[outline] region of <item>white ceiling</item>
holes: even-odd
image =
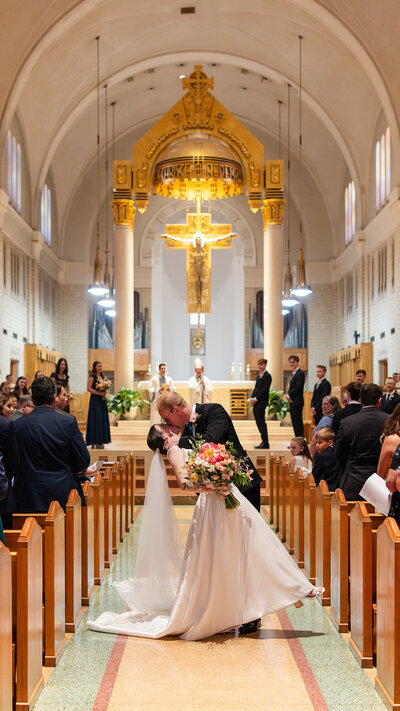
[[[400,84],[398,80],[398,41],[400,26],[399,0],[246,0],[192,0],[196,14],[180,15],[186,0],[83,0],[34,0],[0,0],[0,108],[1,118],[0,145],[4,146],[4,138],[16,111],[21,118],[32,186],[32,205],[37,205],[37,196],[51,167],[56,190],[61,256],[70,259],[83,249],[82,235],[93,235],[96,143],[95,138],[96,104],[96,35],[100,35],[101,84],[108,83],[108,102],[116,101],[117,158],[131,158],[132,144],[183,94],[177,74],[190,72],[194,63],[203,64],[208,75],[216,77],[214,94],[265,144],[266,156],[276,157],[278,149],[278,100],[283,100],[283,148],[286,144],[287,81],[292,84],[292,150],[297,153],[298,119],[298,34],[303,35],[303,153],[305,166],[304,215],[307,255],[322,251],[327,259],[342,251],[342,197],[347,170],[355,182],[359,202],[358,227],[365,225],[371,151],[376,123],[382,110],[390,127],[393,140],[393,186],[399,182],[400,150],[398,117],[400,113]],[[292,177],[294,221],[298,194],[298,165],[294,156]],[[92,245],[86,237],[86,253]]]

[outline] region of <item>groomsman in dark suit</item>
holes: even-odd
[[[382,396],[381,410],[389,414],[392,414],[397,405],[400,403],[400,397],[397,393],[395,387],[395,381],[393,377],[388,377],[385,382],[386,388],[386,394]]]
[[[30,414],[16,421],[14,425],[16,441],[20,459],[14,482],[14,491],[17,501],[17,512],[47,512],[50,503],[55,500],[65,507],[70,491],[76,488],[84,504],[84,499],[78,473],[87,469],[90,463],[89,454],[75,419],[55,411],[56,387],[52,379],[44,376],[33,381],[31,386],[33,402],[36,408]]]
[[[315,425],[317,425],[322,417],[322,399],[331,394],[331,384],[326,378],[327,367],[323,365],[316,365],[316,373],[318,380],[314,387],[313,395],[311,401],[311,409],[314,419]]]
[[[290,414],[295,436],[303,436],[303,424],[302,413],[304,405],[304,399],[303,395],[305,379],[305,374],[299,367],[299,357],[296,355],[290,355],[288,360],[292,371],[287,395],[287,399],[290,404]]]
[[[269,398],[269,392],[272,380],[271,376],[267,370],[267,360],[263,358],[258,360],[258,367],[259,373],[257,376],[255,386],[249,401],[253,408],[254,417],[261,436],[261,443],[254,448],[259,449],[269,449],[269,444],[267,427],[265,419],[265,413]]]
[[[347,500],[361,500],[360,491],[368,478],[376,472],[382,444],[381,437],[388,415],[380,410],[382,391],[378,385],[369,382],[362,387],[360,397],[362,408],[359,413],[342,420],[338,433],[335,452],[338,466],[341,470],[340,486]]]
[[[342,402],[344,406],[341,410],[336,411],[333,416],[331,428],[335,435],[337,435],[341,422],[344,419],[358,413],[361,409],[360,397],[360,393],[362,386],[358,381],[352,381],[345,386],[345,390],[342,396]]]

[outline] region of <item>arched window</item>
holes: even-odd
[[[11,203],[18,212],[21,212],[21,147],[12,133],[8,130],[7,139],[7,192]]]
[[[391,162],[390,129],[388,126],[377,142],[375,149],[375,167],[376,189],[375,193],[376,197],[376,210],[379,211],[384,205],[389,197],[391,186]]]
[[[355,188],[352,180],[348,185],[345,190],[345,243],[346,245],[350,243],[355,233],[356,220],[355,217]]]
[[[49,247],[51,244],[51,191],[47,184],[45,184],[42,190],[41,197],[41,233],[44,235],[45,242]]]

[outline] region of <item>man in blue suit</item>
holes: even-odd
[[[42,377],[33,381],[31,388],[35,410],[14,423],[15,434],[19,456],[19,464],[14,483],[14,490],[17,501],[17,512],[47,512],[50,503],[55,500],[65,507],[70,491],[76,489],[84,501],[83,494],[78,475],[82,470],[86,470],[90,462],[89,454],[75,419],[66,417],[55,410],[56,392],[55,384],[49,377]]]

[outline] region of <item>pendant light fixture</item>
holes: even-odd
[[[304,257],[303,252],[303,236],[302,225],[303,203],[302,197],[303,185],[303,169],[302,146],[302,43],[303,37],[299,34],[299,122],[299,145],[300,167],[300,212],[299,235],[299,256],[297,264],[296,285],[291,293],[298,297],[303,297],[312,293],[312,288],[306,284],[306,274]]]
[[[108,231],[108,192],[109,188],[108,153],[108,112],[107,89],[107,85],[104,86],[105,94],[105,220],[106,242],[105,254],[106,256],[104,274],[104,286],[107,287],[107,294],[96,303],[102,307],[110,309],[115,306],[115,300],[113,294],[109,264],[108,259],[109,252]]]
[[[101,257],[100,252],[100,235],[99,222],[100,200],[100,91],[99,68],[99,43],[100,37],[96,36],[97,50],[97,216],[96,239],[97,243],[96,248],[96,255],[94,265],[94,270],[93,283],[88,287],[88,292],[95,296],[102,296],[106,294],[108,290],[104,285],[102,273]]]
[[[287,264],[284,279],[284,284],[282,302],[282,306],[285,307],[281,315],[286,315],[290,312],[286,310],[298,304],[298,301],[291,292],[293,285],[293,280],[290,262],[290,183],[291,167],[290,160],[291,156],[290,151],[290,139],[291,117],[291,105],[290,101],[291,95],[291,85],[288,83],[288,95],[287,146],[287,236]]]

